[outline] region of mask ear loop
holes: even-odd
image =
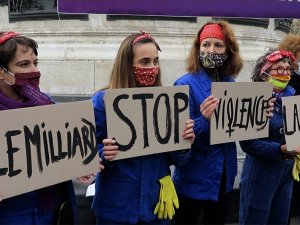
[[[13,84],[6,80],[4,76],[4,74],[9,74],[13,76],[15,79],[15,75],[7,70],[6,68],[2,67],[1,70],[1,74],[3,74],[3,81],[9,85],[12,86]]]
[[[270,76],[271,75],[266,72],[264,70],[261,74],[261,79],[265,81],[269,81],[268,80]]]

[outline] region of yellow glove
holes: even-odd
[[[158,218],[161,219],[167,219],[167,217],[171,220],[172,218],[175,214],[175,210],[174,205],[177,209],[179,208],[179,204],[178,199],[174,185],[170,175],[164,177],[159,180],[161,186],[159,200],[154,210],[154,214],[157,214]]]
[[[299,182],[300,178],[299,180],[300,166],[300,156],[298,153],[295,157],[294,155],[294,163],[292,173],[294,179]]]

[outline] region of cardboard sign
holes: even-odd
[[[114,160],[159,153],[190,148],[190,141],[182,138],[182,134],[189,116],[189,91],[188,86],[177,86],[175,87],[161,87],[139,88],[119,89],[107,90],[105,97],[105,102],[107,121],[107,127],[108,137],[116,139],[120,151]]]
[[[298,147],[300,146],[300,96],[292,96],[288,97],[283,97],[282,99],[282,103],[284,126],[284,130],[285,138],[287,146],[287,150],[290,151],[294,150]]]
[[[12,110],[0,111],[0,118],[0,193],[3,198],[8,198],[20,194],[86,175],[99,171],[99,163],[93,106],[91,101],[83,101],[81,102],[68,103],[34,107]]]
[[[145,0],[139,0],[138,2],[135,0],[82,0],[58,0],[58,13],[88,13],[111,14],[151,15],[176,16],[197,16],[230,17],[246,17],[269,18],[299,18],[299,14],[300,0],[252,0],[248,1],[234,0],[209,0],[211,1],[203,0],[151,0],[153,1]]]
[[[219,104],[211,118],[210,130],[211,144],[215,144],[231,142],[250,139],[260,138],[268,136],[268,128],[269,120],[266,116],[266,111],[268,107],[268,100],[272,97],[273,84],[266,82],[214,82],[212,85],[212,95],[219,99]]]

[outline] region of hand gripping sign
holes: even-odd
[[[94,115],[93,106],[91,101],[84,101],[80,102],[68,103],[2,111],[0,113],[0,191],[2,198],[8,198],[20,194],[68,180],[97,172],[100,168],[99,164]]]
[[[269,133],[268,125],[270,120],[266,117],[269,99],[271,98],[273,86],[271,83],[265,82],[214,82],[212,85],[212,95],[219,99],[219,103],[215,111],[210,120],[211,144],[217,144],[264,137],[267,137]]]
[[[189,105],[188,86],[167,87],[136,88],[120,89],[107,90],[105,96],[105,102],[107,121],[107,127],[108,137],[116,139],[120,151],[114,159],[120,159],[171,151],[186,149],[190,149],[190,141],[182,139],[182,133],[189,116]]]

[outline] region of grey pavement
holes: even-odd
[[[300,225],[300,217],[293,217],[292,216],[290,225]],[[225,224],[228,225],[240,225],[237,223],[227,223],[229,224]]]

